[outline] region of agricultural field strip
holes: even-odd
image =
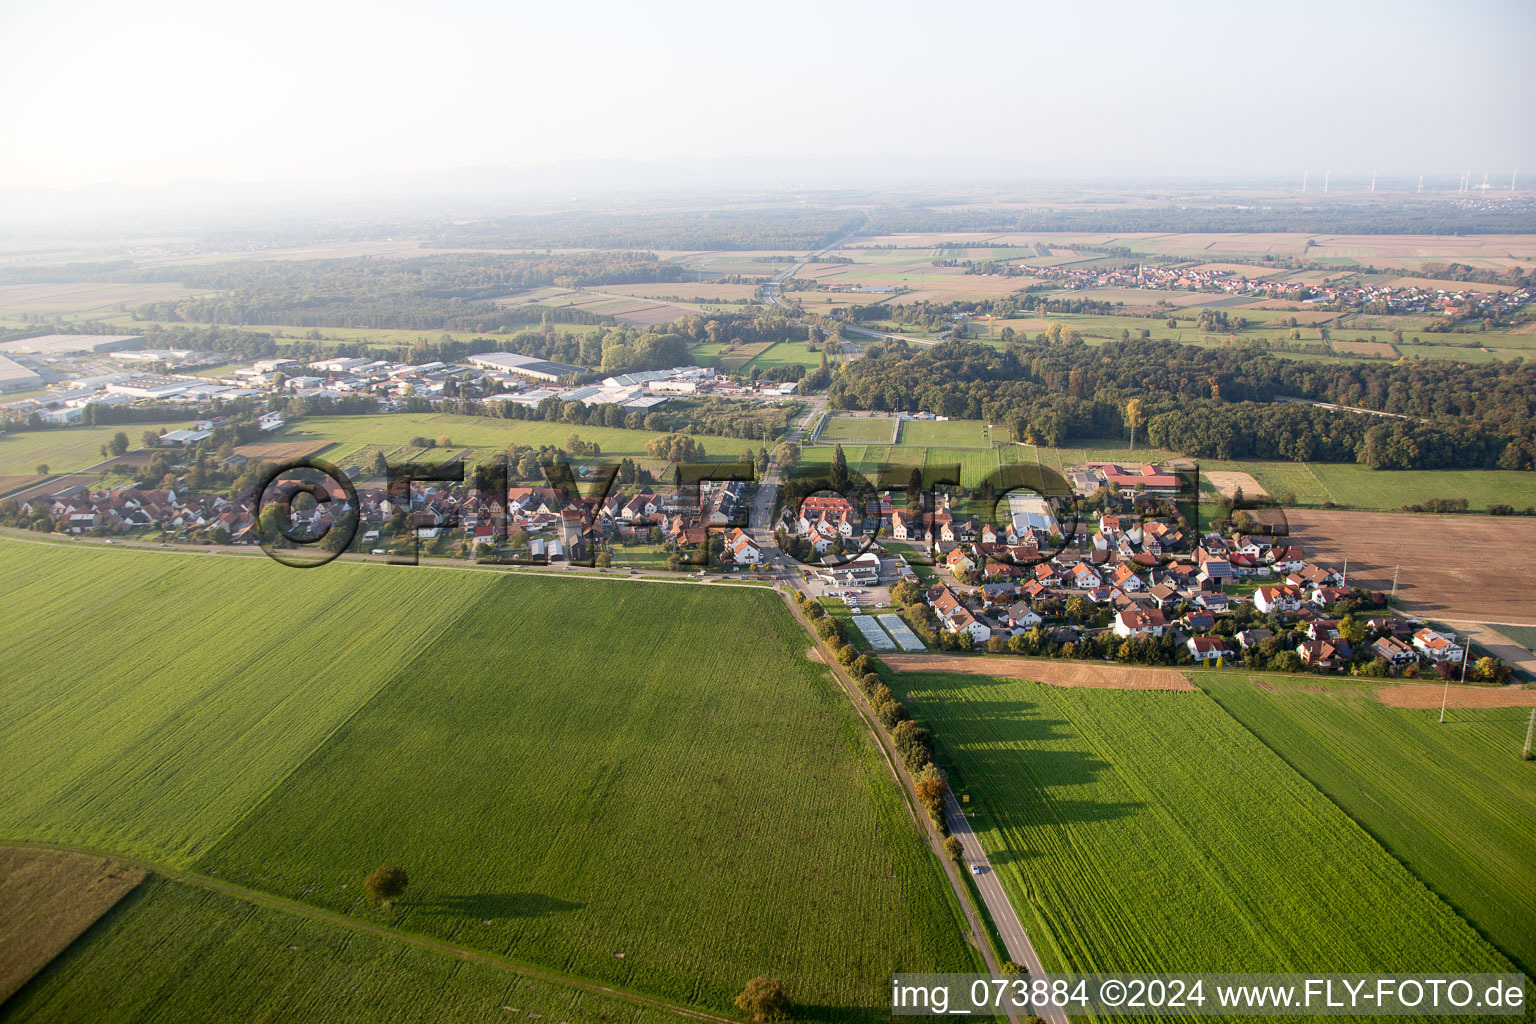
[[[896,847],[887,849],[887,854],[893,854],[900,850],[906,850],[899,859],[901,863],[901,877],[909,879],[902,887],[910,890],[911,886],[916,885],[918,889],[909,891],[909,896],[920,894],[925,887],[936,882],[932,875],[932,865],[927,863],[925,859],[920,857],[914,862],[910,855],[912,851],[906,849],[905,840],[900,838],[902,834],[899,830],[890,841],[894,843]],[[943,911],[939,911],[937,917],[928,917],[922,918],[928,926],[922,930],[925,933],[937,927],[938,933],[948,935],[943,941],[937,944],[942,947],[952,938],[958,943],[958,936],[948,933],[939,923],[947,918]],[[887,793],[876,784],[875,789],[881,797],[875,802],[887,806],[887,798],[894,799],[895,795]],[[870,901],[861,901],[862,912],[853,914],[855,919],[862,917],[873,911],[874,907],[866,904]],[[330,749],[331,743],[315,751],[306,763],[320,757]],[[729,996],[716,991],[712,993],[714,997],[711,1001],[716,1004],[728,1001]],[[871,927],[865,929],[868,934],[878,935],[883,933],[883,928],[873,927],[873,922],[869,922]],[[607,959],[605,953],[597,958],[595,962],[600,965],[605,964],[611,965],[612,961]],[[274,795],[281,792],[288,787],[289,783],[283,783],[276,786],[272,791]],[[936,961],[949,962],[953,957],[954,953],[937,956]],[[838,976],[845,978],[850,977],[862,977],[864,972],[846,973]],[[691,928],[683,928],[676,933],[680,935],[691,935],[695,930]],[[817,957],[817,962],[822,962],[828,959],[829,955],[828,951],[824,951]],[[222,562],[209,567],[222,571],[230,563]],[[822,830],[830,833],[835,833],[837,829],[830,825],[824,825]],[[565,959],[557,956],[553,959],[561,966],[567,965]],[[841,920],[843,916],[834,914],[827,917],[828,920]],[[380,690],[374,697],[375,701],[381,699],[386,691]],[[918,955],[917,960],[936,959],[931,955],[926,957]],[[846,817],[847,805],[844,800],[842,814]],[[641,603],[646,607],[651,607],[651,602],[647,600]],[[843,956],[834,956],[830,959],[841,961]],[[937,948],[930,948],[929,954],[937,953]],[[798,631],[790,627],[791,631],[795,632],[797,641],[799,636]],[[71,552],[78,557],[82,553],[76,550]],[[689,961],[691,957],[684,955],[683,962]],[[733,976],[731,983],[740,984]],[[692,991],[685,994],[692,1000]],[[715,978],[714,984],[719,985],[719,979]],[[398,680],[402,676],[398,674],[394,677]],[[931,935],[929,941],[937,941]],[[862,997],[859,1001],[861,1006],[864,1001]],[[631,965],[638,966],[632,959]],[[609,603],[607,599],[597,599]],[[858,770],[862,773],[866,769],[862,768]],[[671,891],[671,887],[663,887]],[[911,941],[916,941],[916,935]],[[887,830],[881,829],[882,834]],[[273,798],[268,796],[269,801]],[[265,803],[259,806],[264,807]],[[877,901],[878,904],[884,901]],[[476,603],[471,600],[471,604]],[[113,842],[113,846],[118,845]],[[590,977],[592,972],[588,972]],[[106,552],[97,552],[101,554]],[[734,975],[734,971],[730,972]]]
[[[1500,956],[1350,818],[1203,694],[1061,689],[1026,682],[903,676],[900,689],[915,693],[914,712],[933,726],[961,792],[972,792],[978,830],[1015,904],[1034,918],[1055,970],[1248,970],[1319,969],[1319,953],[1333,951],[1328,969],[1384,969],[1429,962],[1459,969],[1506,969]]]
[[[680,574],[630,576],[616,571],[602,573],[595,569],[575,571],[540,566],[481,564],[423,556],[417,566],[403,566],[363,554],[343,554],[337,561],[349,565],[391,569],[422,568],[467,572],[528,575],[615,582],[694,586],[705,586],[715,589],[765,589],[772,584],[722,577],[700,579]],[[66,548],[99,550],[113,554],[128,553],[170,556],[218,556],[225,559],[264,560],[268,557],[258,549],[187,546],[164,547],[152,542],[116,541],[110,550],[97,542],[39,536],[20,529],[0,527],[0,545],[7,543]]]
[[[853,1018],[873,1011],[892,961],[961,964],[967,957],[920,839],[904,829],[890,830],[900,797],[870,758],[872,749],[823,671],[801,657],[806,637],[788,616],[762,615],[766,593],[721,604],[697,592],[674,592],[665,644],[644,627],[658,614],[654,600],[569,588],[558,603],[517,600],[535,592],[528,580],[507,577],[454,627],[454,640],[432,645],[358,714],[199,863],[200,869],[356,913],[362,894],[338,890],[336,865],[366,861],[379,846],[398,851],[425,878],[423,891],[401,906],[411,928],[455,937],[467,926],[481,933],[480,946],[676,1000],[723,1009],[753,964],[775,962],[811,1000],[830,1000]],[[615,645],[520,644],[516,672],[503,672],[475,654],[481,636],[553,636],[559,623],[586,622],[600,608]],[[547,782],[481,791],[459,780],[496,777],[509,764],[531,763],[537,750]],[[677,716],[679,675],[669,663],[672,648],[691,651],[690,685],[708,686],[710,696],[682,700],[702,717]],[[670,828],[656,830],[634,811],[644,802],[672,807]],[[781,668],[714,688],[742,660]],[[552,679],[607,680],[603,687],[550,688]],[[794,741],[745,756],[771,733]],[[822,836],[827,856],[806,857],[808,836]],[[454,678],[456,701],[440,701],[438,680]],[[649,887],[614,887],[617,877],[654,879]],[[445,764],[437,737],[452,735],[454,756]],[[614,645],[622,646],[623,672],[612,673]],[[732,830],[751,843],[717,842]],[[708,641],[726,632],[730,650]],[[644,735],[645,757],[629,740]],[[708,603],[712,615],[685,614]]]
[[[186,866],[223,835],[391,678],[395,664],[452,626],[452,616],[411,615],[432,593],[462,600],[489,585],[487,576],[401,576],[391,589],[396,605],[382,608],[358,586],[358,568],[334,566],[310,574],[285,570],[284,614],[265,616],[258,590],[278,567],[261,557],[122,561],[121,549],[64,547],[40,557],[37,545],[0,543],[0,564],[20,609],[10,622],[27,642],[12,643],[0,728],[0,749],[29,754],[0,761],[0,836],[38,841],[77,842]],[[367,663],[384,671],[325,674],[313,694],[288,684],[293,649],[322,652],[328,664]],[[202,641],[211,632],[254,639],[246,644],[211,645]],[[156,623],[155,645],[143,644],[132,623]],[[132,587],[122,587],[124,571],[135,572]],[[59,572],[67,572],[70,585],[59,587]]]
[[[1190,677],[1237,721],[1320,790],[1530,974],[1536,965],[1536,935],[1528,925],[1536,911],[1536,791],[1529,766],[1516,757],[1529,713],[1523,708],[1454,710],[1442,726],[1436,712],[1385,707],[1372,694],[1380,680],[1327,680],[1266,674],[1193,671]]]
[[[637,1005],[694,1019],[726,1024],[740,1024],[735,1021],[690,1008],[672,1004],[621,988],[599,984],[579,977],[521,962],[480,949],[462,946],[420,934],[396,929],[241,885],[212,876],[107,850],[64,844],[0,841],[5,847],[77,853],[113,860],[185,885],[231,897],[245,903],[278,911],[284,914],[382,938],[457,959],[484,964],[514,973],[622,1000]]]

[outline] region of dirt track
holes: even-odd
[[[1536,707],[1536,690],[1506,687],[1472,688],[1452,684],[1445,701],[1448,708]],[[1418,709],[1438,708],[1446,691],[1444,684],[1420,683],[1384,687],[1376,691],[1377,700],[1391,707]]]
[[[1399,566],[1398,603],[1410,613],[1430,617],[1536,625],[1536,598],[1531,595],[1530,581],[1536,580],[1536,518],[1286,509],[1292,540],[1302,545],[1309,559],[1340,567],[1348,556],[1349,585],[1391,592],[1394,566]]]
[[[1078,687],[1133,690],[1194,690],[1195,686],[1180,672],[1172,669],[1065,661],[1031,660],[1013,657],[954,656],[909,654],[885,654],[878,657],[895,672],[905,673],[940,672],[1033,680],[1061,687]]]

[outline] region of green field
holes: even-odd
[[[0,540],[0,566],[11,605],[0,726],[0,838],[76,843],[185,866],[210,847],[390,678],[388,671],[446,631],[452,616],[421,614],[421,608],[472,601],[489,586],[482,574],[334,565],[319,571],[286,570],[263,557],[202,559],[182,554],[47,547]],[[392,597],[379,600],[384,577],[361,575],[383,571]]]
[[[759,353],[745,367],[746,369],[757,368],[766,369],[793,364],[805,367],[809,369],[820,365],[823,353],[819,348],[813,352],[806,341],[786,342],[777,343]]]
[[[769,591],[336,563],[315,571],[288,570],[263,558],[77,549],[4,541],[0,561],[14,603],[8,671],[0,688],[0,838],[77,844],[135,854],[341,912],[679,1002],[725,1012],[746,978],[765,972],[782,978],[797,1000],[852,1020],[877,1015],[891,970],[974,968],[952,897],[862,723],[823,670],[804,657],[808,638]],[[374,909],[359,893],[361,877],[384,859],[408,866],[412,890],[393,912]]]
[[[1438,711],[1388,708],[1371,696],[1378,683],[1330,679],[1320,686],[1318,680],[1276,675],[1253,676],[1226,672],[1195,672],[1191,677],[1228,711],[1376,837],[1394,855],[1463,914],[1529,974],[1536,962],[1536,797],[1536,764],[1518,760],[1530,711],[1517,708],[1452,710],[1445,725],[1438,724]]]
[[[1505,960],[1348,817],[1203,693],[1063,689],[1037,683],[966,676],[905,675],[898,686],[913,693],[913,713],[933,728],[958,791],[970,796],[975,826],[1003,883],[1050,968],[1113,971],[1186,971],[1507,970]]]
[[[38,464],[46,464],[53,474],[66,473],[86,468],[102,461],[101,446],[109,443],[118,431],[126,432],[134,448],[140,447],[140,439],[146,430],[172,430],[190,426],[189,422],[169,422],[100,426],[69,426],[43,430],[0,433],[0,476],[32,475]]]
[[[899,443],[905,445],[964,447],[989,447],[993,440],[1009,440],[1007,429],[999,427],[996,431],[989,430],[988,425],[980,421],[958,420],[941,421],[907,420],[903,422]]]
[[[20,1022],[82,1021],[128,1022],[224,1019],[256,1021],[309,1020],[386,1024],[439,1020],[490,1022],[537,1015],[574,1024],[659,1024],[689,1019],[553,982],[419,948],[390,939],[254,905],[153,876],[5,1004],[5,1020]]]
[[[1152,316],[1049,313],[1027,318],[968,323],[967,334],[973,340],[1002,347],[1001,331],[1012,327],[1017,339],[1031,340],[1053,321],[1077,330],[1089,345],[1119,340],[1123,330],[1134,336],[1147,329],[1155,340],[1217,348],[1228,342],[1229,334],[1201,332],[1192,318],[1203,308],[1223,308],[1248,320],[1248,325],[1235,336],[1243,341],[1291,341],[1292,330],[1286,322],[1293,315],[1305,319],[1307,314],[1290,311],[1241,308],[1229,298],[1213,294],[1205,301],[1167,311],[1177,317],[1176,327],[1166,326],[1167,313]],[[1409,341],[1397,347],[1403,356],[1428,360],[1449,360],[1480,363],[1501,359],[1530,358],[1528,335],[1493,332],[1464,335],[1420,334],[1421,345]],[[1334,341],[1369,340],[1374,333],[1378,341],[1390,342],[1390,329],[1352,326],[1346,313],[1344,326],[1335,326],[1331,332]],[[1375,361],[1332,354],[1312,354],[1274,349],[1274,356],[1344,363]],[[1301,344],[1323,344],[1318,328],[1308,323],[1299,327]],[[1155,303],[1161,292],[1147,291],[1147,304]],[[1465,347],[1470,340],[1480,347]]]
[[[1536,504],[1536,473],[1504,470],[1426,470],[1380,471],[1353,464],[1308,463],[1307,467],[1319,479],[1335,501],[1362,508],[1395,509],[1431,498],[1467,498],[1472,509],[1486,509],[1489,504],[1504,503],[1522,508]]]
[[[899,422],[893,418],[879,417],[833,416],[827,419],[816,440],[825,443],[890,444],[896,434]]]
[[[348,913],[368,913],[359,892],[338,887],[383,857],[411,865],[423,881],[397,920],[406,929],[462,939],[467,928],[481,948],[668,998],[726,1009],[744,979],[764,968],[795,980],[803,998],[855,1015],[877,1006],[887,973],[895,964],[968,963],[938,874],[845,698],[803,654],[807,640],[775,595],[641,584],[537,581],[501,576],[480,602],[467,606],[444,641],[426,649],[198,865],[213,874]]]

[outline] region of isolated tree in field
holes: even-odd
[[[152,430],[145,430],[141,439],[144,447],[153,448],[158,446],[160,434]]]
[[[734,1003],[738,1009],[749,1014],[757,1024],[764,1024],[783,1019],[788,1014],[789,1002],[779,981],[764,976],[751,979]]]
[[[110,445],[110,450],[112,455],[117,456],[125,454],[129,450],[130,442],[127,432],[119,431],[115,433]]]
[[[36,475],[43,476],[47,475],[49,472],[49,466],[46,464],[38,464],[35,468]]]
[[[953,835],[949,835],[944,841],[943,847],[946,855],[957,865],[962,864],[964,855],[963,846],[959,839]]]
[[[1128,401],[1125,408],[1125,420],[1131,430],[1130,449],[1134,452],[1135,435],[1136,429],[1144,423],[1145,416],[1140,399],[1133,398]]]
[[[831,488],[836,491],[841,492],[846,490],[848,483],[848,469],[845,454],[840,444],[835,446],[829,476]]]
[[[380,901],[387,905],[405,893],[409,880],[404,868],[394,865],[381,865],[368,875],[364,882],[364,890],[371,900]]]

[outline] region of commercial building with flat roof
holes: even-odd
[[[40,387],[42,383],[41,375],[5,356],[0,356],[0,393],[28,390]]]
[[[485,369],[504,371],[536,379],[555,382],[587,372],[585,368],[541,359],[510,352],[488,352],[469,356],[466,360],[469,364]]]
[[[146,342],[143,335],[79,335],[55,334],[0,343],[0,354],[30,354],[48,357],[107,352],[141,347]]]

